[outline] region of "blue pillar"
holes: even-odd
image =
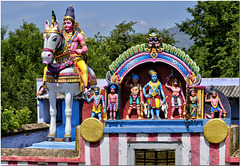
[[[72,128],[71,129],[72,140],[75,141],[75,133],[76,127],[80,124],[79,119],[80,115],[78,114],[80,113],[79,106],[79,101],[78,101],[74,99],[73,102],[72,108],[71,125]],[[63,101],[62,104],[62,120],[63,124],[61,126],[57,127],[57,138],[64,138],[65,130],[66,119],[65,114],[65,101]]]

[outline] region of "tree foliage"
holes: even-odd
[[[3,132],[12,131],[14,129],[20,129],[22,124],[26,124],[31,122],[31,116],[32,112],[30,111],[28,107],[24,107],[20,110],[16,110],[15,108],[9,107],[9,109],[2,109],[1,112],[1,131]]]
[[[188,51],[187,53],[195,59],[196,63],[199,65],[200,69],[201,76],[206,77],[239,77],[239,2],[237,1],[198,1],[198,4],[193,8],[187,8],[187,11],[191,13],[194,18],[192,20],[188,19],[180,24],[176,24],[180,27],[181,31],[183,31],[191,36],[195,43]]]
[[[99,78],[105,78],[106,76],[107,71],[109,70],[108,67],[111,63],[113,61],[121,54],[129,48],[138,44],[147,43],[147,37],[148,39],[150,33],[154,32],[158,34],[162,38],[162,42],[166,43],[167,44],[174,44],[177,42],[173,39],[174,34],[170,35],[170,34],[167,30],[163,29],[164,30],[159,30],[156,28],[150,28],[148,32],[143,34],[141,33],[137,33],[136,35],[135,31],[133,27],[136,23],[137,22],[131,22],[127,23],[124,21],[118,25],[116,25],[114,30],[111,31],[110,36],[106,37],[107,36],[101,36],[100,33],[96,34],[94,38],[88,38],[87,44],[88,48],[88,64],[94,71],[98,79]]]
[[[1,88],[1,107],[5,110],[11,107],[17,110],[20,110],[27,106],[31,111],[31,122],[36,122],[37,108],[36,99],[36,78],[42,76],[44,66],[41,61],[41,55],[43,43],[42,34],[38,28],[32,23],[23,22],[23,24],[20,28],[15,30],[15,32],[10,31],[7,39],[2,40],[1,45]],[[2,31],[4,28],[2,26]]]

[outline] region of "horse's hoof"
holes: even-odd
[[[72,137],[64,137],[63,141],[64,139],[64,142],[72,142]]]
[[[47,141],[54,141],[55,138],[53,137],[47,137]]]

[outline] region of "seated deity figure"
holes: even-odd
[[[199,100],[197,96],[196,95],[196,89],[193,88],[195,87],[191,88],[190,93],[189,99],[190,101],[190,109],[191,119],[194,120],[197,118],[197,111],[199,115],[201,115],[199,103]]]
[[[110,115],[110,120],[112,120],[116,119],[116,112],[118,109],[118,94],[116,92],[116,87],[113,83],[110,87],[110,94],[108,94],[108,105],[107,110],[109,111]]]
[[[70,5],[71,6],[66,9],[66,13],[64,17],[63,24],[62,32],[65,39],[66,45],[66,49],[69,53],[70,51],[70,55],[74,60],[74,64],[77,69],[77,72],[83,76],[79,79],[83,79],[83,83],[80,82],[80,91],[83,93],[88,84],[88,68],[82,56],[87,55],[85,54],[89,51],[85,42],[86,40],[85,34],[79,29],[78,24],[75,20],[74,8]],[[46,88],[45,83],[46,74],[47,70],[47,65],[44,70],[43,83],[38,92],[37,95],[43,95],[45,91],[44,89]]]
[[[142,93],[142,88],[141,84],[137,83],[139,82],[139,76],[136,74],[135,73],[132,77],[132,83],[128,83],[130,82],[130,78],[129,77],[125,84],[126,87],[131,88],[131,93],[129,103],[129,107],[128,112],[126,116],[126,119],[129,119],[129,117],[133,109],[137,109],[138,120],[139,119],[141,119],[141,104],[143,105],[144,103]]]
[[[208,92],[205,96],[205,102],[210,102],[211,104],[211,115],[210,115],[206,113],[205,114],[205,118],[210,119],[214,118],[215,114],[215,113],[219,113],[219,118],[220,120],[222,116],[222,112],[223,114],[224,119],[226,116],[226,112],[224,108],[217,92],[216,91],[212,91],[210,97],[210,99],[207,99]]]
[[[162,88],[162,84],[160,82],[157,77],[157,72],[153,71],[155,70],[150,70],[149,73],[151,77],[151,80],[143,87],[143,91],[144,95],[147,99],[148,103],[149,103],[150,111],[152,118],[151,117],[152,121],[155,117],[154,109],[156,111],[156,115],[157,119],[161,119],[160,116],[160,108],[164,102],[165,104],[166,102],[166,100],[165,95]],[[148,95],[147,92],[147,88],[149,88]],[[163,97],[163,101],[162,99]]]
[[[91,94],[87,93],[85,93],[85,97],[88,103],[91,103],[89,102],[94,101],[92,112],[92,113],[91,117],[94,118],[96,116],[98,116],[98,118],[101,122],[102,120],[101,105],[102,103],[103,109],[104,114],[105,112],[105,105],[104,98],[101,94],[100,92],[100,88],[98,87],[96,87],[92,90],[94,90],[94,95],[90,98],[87,96]]]
[[[182,108],[181,97],[180,97],[181,95],[184,103],[183,105],[185,106],[186,105],[186,101],[184,96],[182,88],[179,86],[179,82],[178,82],[177,78],[174,79],[172,84],[173,84],[172,86],[168,85],[169,78],[167,78],[167,83],[166,81],[165,87],[171,90],[172,91],[172,95],[171,100],[172,106],[171,115],[171,119],[174,119],[173,114],[174,116],[175,109],[178,108],[179,118],[182,119],[182,115],[183,113]]]

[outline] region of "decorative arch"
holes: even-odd
[[[119,84],[120,84],[124,77],[134,68],[142,64],[149,62],[153,63],[157,62],[161,62],[171,66],[177,70],[182,75],[188,85],[196,85],[200,84],[201,80],[201,77],[199,73],[199,68],[193,60],[184,52],[177,48],[173,46],[162,43],[163,47],[161,52],[154,52],[154,56],[153,57],[152,52],[149,52],[147,47],[146,49],[146,44],[138,45],[129,49],[121,54],[113,63],[109,66],[110,71],[108,72],[106,77],[108,82],[115,82]],[[111,75],[110,70],[113,74],[114,75]]]

